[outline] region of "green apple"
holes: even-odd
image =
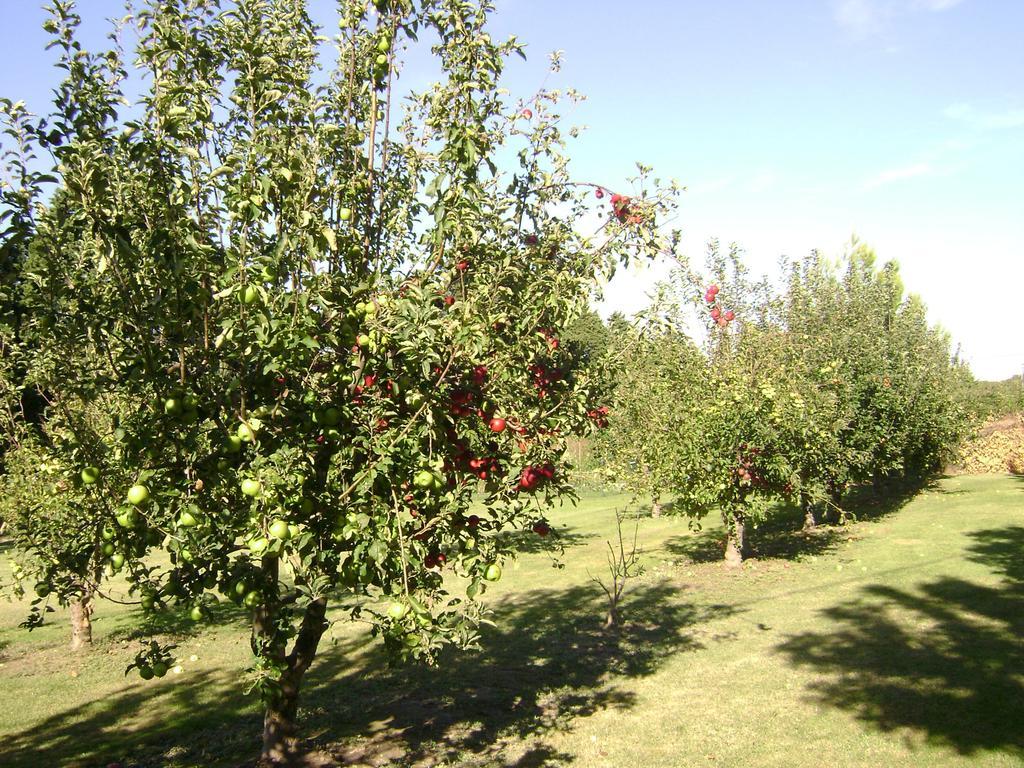
[[[280,519],[275,519],[270,525],[268,530],[271,537],[282,541],[286,541],[290,539],[292,535],[291,530],[287,521]]]
[[[108,541],[101,546],[101,550],[104,555],[109,557],[111,555],[115,552],[115,546],[112,542]]]
[[[202,621],[206,617],[206,613],[201,605],[196,605],[191,608],[189,615],[190,619],[195,622]]]
[[[387,610],[387,615],[391,618],[398,620],[403,618],[409,611],[409,606],[405,603],[396,601],[390,604]]]
[[[252,443],[255,439],[255,431],[249,424],[242,422],[238,427],[236,431],[237,437],[244,443]]]
[[[36,583],[35,588],[35,592],[39,598],[45,598],[50,594],[51,590],[51,585],[47,582],[41,581]]]
[[[116,535],[116,531],[113,526],[106,522],[101,530],[101,538],[105,541],[110,541],[114,539]]]
[[[132,529],[136,527],[139,521],[139,514],[136,509],[128,507],[119,512],[116,517],[116,522],[122,527],[128,529]]]
[[[259,605],[262,601],[262,594],[256,590],[251,590],[245,596],[243,602],[245,606],[251,608]]]
[[[261,494],[262,490],[262,485],[258,480],[247,478],[241,482],[241,490],[244,495],[255,498]]]
[[[176,397],[169,397],[164,402],[164,413],[171,416],[180,416],[184,409],[183,404],[181,399]]]
[[[94,466],[87,466],[81,470],[80,476],[84,485],[93,485],[98,481],[100,474],[99,468]]]
[[[259,298],[259,293],[255,286],[250,285],[245,288],[243,292],[242,299],[243,303],[247,305],[251,305],[257,302]]]
[[[339,409],[335,407],[330,407],[321,412],[319,417],[322,424],[329,427],[334,427],[339,423],[341,415]]]
[[[485,571],[484,576],[485,580],[495,582],[501,578],[502,570],[498,564],[494,563],[488,565]]]
[[[298,536],[301,532],[300,527],[296,524],[290,523],[288,524],[289,536],[290,538],[294,538]]]
[[[147,486],[140,484],[136,484],[129,489],[127,495],[127,500],[132,504],[136,506],[141,506],[148,502],[150,498],[150,492]]]
[[[435,476],[430,470],[422,469],[415,474],[413,481],[414,485],[417,487],[425,490],[433,487],[435,482]]]
[[[265,552],[269,545],[269,541],[263,537],[254,537],[248,541],[248,547],[251,552],[256,555],[260,555]]]
[[[351,219],[352,213],[351,209],[344,207],[338,210],[338,216],[341,221],[348,221]]]
[[[185,510],[180,515],[178,519],[178,525],[187,528],[194,527],[199,525],[199,520],[190,510]]]
[[[238,434],[226,436],[224,447],[227,452],[233,454],[239,453],[242,449],[243,445],[243,440]]]
[[[370,344],[370,337],[366,334],[358,334],[356,341],[357,345],[361,348],[367,348]]]

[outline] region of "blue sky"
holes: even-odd
[[[578,177],[617,189],[639,160],[686,185],[680,220],[688,252],[699,255],[708,236],[743,244],[755,269],[769,270],[780,255],[801,256],[814,247],[838,255],[854,232],[886,258],[898,259],[907,289],[923,295],[933,320],[949,330],[980,378],[1006,378],[1024,367],[1024,78],[1024,3],[1013,0],[640,0],[628,4],[603,0],[498,0],[494,34],[515,34],[528,44],[529,62],[511,64],[507,85],[514,96],[527,96],[543,82],[548,51],[564,50],[564,70],[548,86],[577,88],[589,97],[572,117],[589,128],[572,152]],[[0,71],[0,95],[23,99],[40,110],[55,77],[40,26],[43,16],[35,0],[4,0],[0,44],[7,66]],[[617,278],[608,289],[603,309],[636,310],[643,305],[645,292],[664,266]],[[92,18],[119,13],[120,0],[79,0],[93,41],[103,30]],[[315,16],[334,27],[331,0],[310,0]]]

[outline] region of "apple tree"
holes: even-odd
[[[13,444],[5,458],[5,471],[0,477],[0,510],[7,524],[6,533],[14,545],[15,559],[11,567],[16,579],[16,592],[24,594],[27,582],[35,593],[32,610],[24,625],[31,629],[41,624],[55,601],[70,608],[72,649],[80,649],[92,643],[92,615],[101,580],[121,572],[128,557],[144,553],[143,542],[134,542],[135,552],[126,551],[118,533],[124,519],[115,513],[115,499],[99,489],[113,481],[109,474],[120,471],[115,462],[101,469],[104,458],[103,446],[114,441],[119,411],[111,398],[101,398],[88,406],[61,398],[54,400],[46,422],[37,428],[23,428],[12,434]]]
[[[616,468],[628,486],[673,496],[673,512],[697,520],[712,512],[721,513],[727,532],[725,558],[730,565],[738,565],[749,552],[749,528],[765,518],[777,500],[794,495],[798,481],[791,455],[806,408],[786,348],[786,338],[768,288],[751,280],[735,249],[723,254],[714,241],[709,248],[707,274],[696,270],[683,258],[640,321],[651,346],[642,363],[624,377],[615,401],[608,438],[619,453]],[[701,329],[702,347],[689,340],[696,326]]]
[[[558,103],[576,94],[544,91],[510,102],[498,86],[507,56],[523,52],[515,38],[496,42],[486,30],[491,4],[452,0],[342,0],[332,54],[298,0],[152,1],[123,23],[134,27],[141,97],[124,107],[131,76],[118,49],[91,55],[75,40],[78,18],[68,0],[54,0],[47,25],[65,73],[52,114],[34,124],[33,140],[53,154],[55,185],[34,208],[24,294],[31,311],[25,348],[30,386],[47,395],[48,414],[118,403],[87,459],[79,441],[55,441],[49,449],[63,471],[99,469],[92,489],[113,507],[92,525],[100,534],[110,526],[133,593],[145,604],[178,608],[200,621],[219,598],[235,601],[251,615],[251,687],[264,701],[263,761],[287,761],[295,733],[299,690],[331,620],[349,616],[369,620],[391,654],[430,660],[444,643],[471,644],[481,609],[476,599],[500,574],[510,527],[543,530],[546,504],[569,493],[564,440],[592,428],[599,382],[560,333],[585,312],[599,278],[628,260],[664,250],[654,223],[673,202],[675,187],[660,187],[643,168],[632,189],[602,199],[571,179]],[[419,93],[401,89],[402,53],[418,46],[438,69],[439,80]],[[132,665],[146,678],[166,670],[167,649],[148,644]],[[597,206],[604,214],[601,233],[587,234],[577,224]],[[149,556],[156,548],[169,553],[168,567]]]

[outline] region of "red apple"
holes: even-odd
[[[489,423],[489,427],[491,431],[496,433],[500,433],[504,431],[506,427],[506,420],[500,417],[496,417],[491,419]]]

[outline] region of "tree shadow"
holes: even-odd
[[[849,535],[847,525],[838,521],[838,512],[834,518],[820,521],[817,526],[809,530],[804,529],[804,511],[795,505],[779,503],[764,520],[748,525],[748,541],[751,558],[793,560],[825,554],[836,549]],[[968,491],[947,488],[938,483],[939,477],[922,480],[889,482],[873,486],[858,487],[849,492],[841,505],[846,523],[875,521],[896,513],[923,491],[945,494],[960,494]],[[723,561],[725,546],[725,532],[716,525],[693,535],[676,537],[668,540],[664,546],[669,553],[696,564]]]
[[[373,653],[374,663],[359,669],[332,668],[343,658],[335,657],[316,672],[330,679],[310,694],[309,703],[321,712],[310,719],[310,727],[336,733],[332,740],[318,740],[324,750],[343,763],[359,758],[373,763],[373,752],[391,752],[400,766],[429,760],[463,766],[539,766],[572,759],[543,743],[544,734],[568,729],[573,719],[604,709],[627,709],[634,704],[634,694],[617,686],[618,679],[649,676],[672,654],[700,649],[701,645],[685,630],[735,610],[728,606],[695,606],[678,601],[678,590],[669,583],[639,586],[627,596],[623,610],[627,623],[617,632],[603,631],[604,597],[593,585],[578,585],[565,590],[536,590],[499,604],[494,615],[495,626],[482,633],[482,650],[473,653],[445,652],[435,668],[418,666],[384,669],[381,653]],[[386,724],[369,743],[364,737],[376,722]]]
[[[500,544],[509,546],[518,553],[522,554],[526,553],[533,554],[546,553],[556,555],[564,553],[568,549],[583,545],[587,540],[595,538],[597,534],[584,534],[568,528],[560,528],[556,526],[551,528],[549,534],[545,536],[541,536],[531,530],[504,531],[499,537]]]
[[[235,625],[241,630],[247,631],[250,627],[249,612],[229,602],[220,602],[206,605],[206,617],[200,622],[193,621],[188,615],[188,607],[174,606],[162,611],[148,612],[139,609],[132,621],[107,632],[106,639],[110,642],[142,640],[158,636],[166,636],[174,638],[184,638],[198,636],[212,626],[222,626]]]
[[[848,492],[840,505],[846,518],[855,521],[863,521],[878,520],[896,513],[923,492],[945,495],[962,495],[970,492],[964,489],[952,489],[940,483],[949,476],[943,475],[923,478],[896,479],[855,487]]]
[[[309,675],[300,713],[307,757],[299,765],[322,766],[366,762],[374,765],[443,764],[529,768],[573,759],[543,742],[545,734],[568,729],[573,719],[604,709],[629,709],[635,695],[619,686],[619,680],[650,675],[670,656],[702,647],[687,631],[705,621],[735,612],[730,606],[696,606],[678,601],[678,591],[669,583],[638,585],[627,597],[622,611],[627,623],[617,632],[602,631],[603,597],[593,585],[535,590],[508,598],[494,607],[494,627],[482,627],[480,651],[442,651],[436,667],[410,666],[387,668],[382,650],[364,633],[324,648]],[[12,768],[47,765],[78,766],[103,765],[116,759],[134,767],[178,765],[254,765],[242,760],[256,755],[261,722],[254,700],[241,696],[236,675],[199,672],[148,684],[133,683],[114,695],[58,713],[30,729],[8,736],[0,745],[0,765]]]
[[[65,768],[88,768],[119,762],[137,768],[177,765],[176,759],[191,758],[191,765],[213,765],[217,755],[232,751],[242,755],[251,752],[262,720],[252,703],[230,686],[229,675],[195,671],[185,679],[168,676],[164,679],[144,682],[135,677],[120,690],[86,704],[60,711],[28,730],[6,735],[0,744],[0,764],[8,768],[37,768],[41,766],[61,766]],[[215,707],[210,702],[210,690],[219,692]]]
[[[1007,577],[998,588],[950,576],[917,586],[912,592],[879,585],[867,586],[855,601],[829,607],[823,614],[833,626],[827,633],[808,632],[791,638],[778,648],[794,665],[815,671],[822,677],[808,687],[814,699],[853,713],[860,720],[881,731],[907,730],[928,741],[968,755],[984,751],[1000,751],[1024,759],[1024,643],[1024,593],[1020,560],[1024,547],[1024,526],[975,533],[978,543],[969,550],[968,558],[990,566]]]
[[[798,560],[805,557],[824,554],[836,548],[848,535],[842,527],[819,526],[809,531],[794,528],[795,508],[786,507],[756,526],[749,528],[748,538],[751,558],[762,560],[769,559]],[[667,540],[663,546],[668,553],[696,564],[723,561],[725,546],[725,530],[716,526],[692,535],[674,537]]]
[[[1024,525],[1015,525],[1004,528],[974,531],[967,535],[976,541],[967,550],[969,560],[990,566],[992,570],[1000,572],[1008,582],[1020,588],[1024,588]]]

